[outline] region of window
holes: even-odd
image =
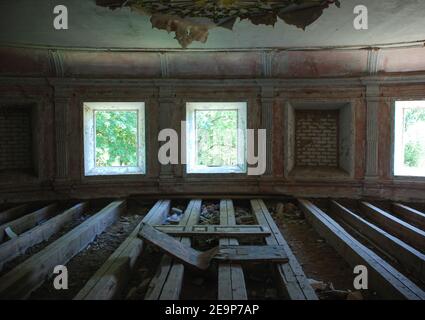
[[[420,176],[425,177],[425,100],[423,101],[397,101],[395,105],[395,134],[394,157],[394,175],[399,176]]]
[[[106,175],[145,174],[145,120],[144,103],[132,102],[88,102],[84,104],[84,138],[85,176]]]
[[[247,104],[242,102],[218,103],[209,102],[207,103],[187,103],[187,173],[242,173],[246,172],[246,134]]]

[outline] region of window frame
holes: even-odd
[[[405,121],[404,110],[409,108],[401,105],[399,107],[398,104],[412,104],[420,102],[423,106],[419,107],[425,109],[425,99],[398,99],[393,101],[394,110],[393,115],[394,115],[393,124],[393,146],[392,150],[393,152],[392,156],[393,162],[392,169],[394,178],[418,178],[420,179],[425,178],[425,168],[417,174],[415,171],[418,171],[418,168],[409,168],[404,165],[404,160],[405,150],[403,140],[404,133],[403,129]]]
[[[84,174],[86,177],[91,176],[106,176],[129,175],[142,175],[146,174],[146,143],[145,102],[83,102],[84,113],[84,166]],[[137,112],[137,122],[138,126],[137,131],[137,166],[96,167],[96,118],[95,114],[99,111],[107,111],[111,112],[116,111],[120,111]]]
[[[243,174],[247,172],[247,112],[248,106],[247,102],[240,101],[234,102],[226,102],[219,101],[215,102],[186,102],[186,160],[187,158],[186,171],[187,174]],[[219,111],[237,111],[238,125],[237,131],[238,136],[237,140],[238,164],[234,166],[209,167],[196,164],[197,160],[196,127],[196,111],[212,111],[210,110]]]

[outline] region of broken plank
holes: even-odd
[[[414,226],[419,228],[424,231],[425,231],[425,213],[400,203],[393,203],[392,208],[394,213],[399,217]]]
[[[379,224],[382,228],[386,230],[390,233],[419,250],[423,253],[425,253],[425,232],[394,216],[387,212],[367,202],[360,202],[360,208],[367,218],[374,222]]]
[[[270,230],[269,230],[261,226],[242,225],[232,226],[210,225],[197,225],[185,228],[185,227],[177,225],[155,225],[154,228],[160,231],[168,234],[173,236],[182,237],[192,237],[203,236],[223,238],[241,238],[249,236],[252,237],[263,237],[271,235]]]
[[[130,275],[134,268],[137,260],[142,252],[143,246],[143,240],[138,237],[139,230],[142,223],[157,224],[164,221],[170,209],[171,204],[171,200],[161,200],[156,202],[140,223],[133,231],[127,239],[118,247],[101,267],[89,280],[86,284],[75,297],[74,300],[111,300],[119,297],[123,289],[128,282]]]
[[[251,200],[251,206],[259,224],[271,229],[272,235],[266,238],[266,243],[269,245],[279,245],[284,246],[287,255],[289,259],[288,263],[281,264],[276,267],[280,287],[285,293],[288,298],[292,300],[319,300],[314,290],[311,286],[301,267],[296,258],[293,254],[282,234],[271,216],[263,200],[259,199]]]
[[[150,300],[178,300],[179,298],[183,282],[184,270],[184,265],[172,259],[168,256],[164,256],[161,261],[157,273],[149,286],[145,299]],[[197,224],[200,216],[202,200],[198,199],[199,200],[191,200],[179,225],[191,226]],[[180,240],[183,244],[188,245],[192,244],[190,238],[180,238]]]
[[[63,228],[65,224],[79,217],[84,211],[88,209],[88,203],[81,203],[50,219],[44,223],[21,234],[17,238],[7,241],[0,245],[0,272],[3,268],[4,264],[20,255],[24,254],[27,249],[35,245],[47,240]]]
[[[425,283],[425,255],[421,253],[406,243],[375,225],[369,222],[343,206],[336,201],[331,201],[331,205],[330,210],[349,225],[359,232],[375,245],[383,250],[388,254],[396,259],[402,265],[414,275]]]
[[[20,217],[26,213],[29,208],[30,207],[26,204],[22,205],[21,205],[14,207],[13,207],[0,213],[0,225],[1,225],[12,220],[18,219]]]
[[[34,212],[12,221],[6,223],[0,226],[0,242],[5,242],[8,238],[5,233],[5,229],[9,228],[15,233],[19,235],[25,231],[30,229],[36,226],[41,222],[50,218],[56,214],[57,204],[52,204],[42,208]]]
[[[218,300],[247,300],[248,298],[242,266],[240,264],[232,263],[220,263],[218,269]],[[220,200],[220,224],[229,226],[236,225],[236,222],[233,204],[232,200]],[[225,238],[219,240],[219,245],[238,245],[239,243],[235,238]]]
[[[368,270],[369,280],[370,287],[381,295],[385,299],[402,299],[421,300],[425,299],[425,293],[411,281],[381,258],[350,235],[335,221],[328,215],[308,200],[299,199],[299,204],[309,222],[324,239],[353,267],[360,265],[366,266]]]
[[[58,265],[64,265],[89,244],[110,225],[117,221],[126,208],[126,201],[115,201],[85,221],[51,244],[22,263],[0,278],[0,299],[25,299],[47,279],[52,276],[54,267]]]

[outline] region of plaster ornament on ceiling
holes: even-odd
[[[205,43],[208,38],[209,29],[216,27],[222,27],[232,30],[237,19],[243,20],[247,19],[255,25],[269,25],[274,26],[279,18],[288,24],[293,25],[304,30],[321,16],[326,8],[334,4],[340,8],[340,0],[232,0],[108,0],[96,0],[97,5],[113,9],[127,7],[141,14],[151,16],[152,27],[175,33],[175,37],[182,47],[186,48],[194,41]]]

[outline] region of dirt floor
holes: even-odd
[[[32,294],[30,299],[45,300],[51,300],[72,299],[84,286],[90,278],[102,265],[107,259],[119,246],[128,236],[140,222],[149,209],[147,208],[139,208],[135,214],[130,208],[127,214],[119,218],[118,222],[109,227],[81,252],[72,259],[67,265],[69,280],[69,290],[56,290],[53,286],[53,279],[48,280],[37,290]]]

